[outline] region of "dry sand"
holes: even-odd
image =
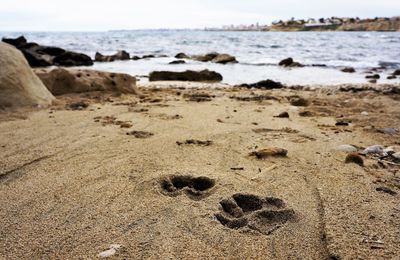
[[[113,244],[121,245],[113,257],[120,259],[395,259],[400,255],[400,209],[399,196],[375,190],[384,187],[399,193],[400,183],[399,166],[393,163],[381,163],[371,158],[364,158],[364,167],[354,164],[345,164],[346,153],[334,151],[341,144],[351,144],[360,148],[376,144],[400,146],[399,133],[388,135],[375,130],[386,127],[400,128],[400,98],[371,92],[349,93],[325,91],[218,89],[181,89],[178,83],[168,83],[176,88],[162,89],[141,89],[142,95],[105,96],[100,94],[62,96],[56,106],[46,110],[0,113],[0,259],[92,259]],[[219,203],[232,201],[233,194],[250,223],[244,223],[242,217],[223,226],[216,216],[228,216]],[[287,149],[287,157],[275,157],[259,160],[248,155],[258,149],[271,146]],[[89,108],[74,111],[65,109],[65,104],[82,99],[90,103]],[[304,96],[311,104],[305,108],[290,105],[288,96]],[[192,177],[171,179],[175,186],[194,186],[176,192],[169,181],[171,175]],[[338,119],[351,121],[350,126],[334,126]],[[309,110],[313,116],[301,117],[299,112]],[[273,117],[286,111],[291,118]],[[189,96],[195,93],[208,93],[213,97],[201,96]]]

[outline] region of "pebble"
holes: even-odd
[[[254,156],[259,159],[264,159],[270,157],[286,157],[288,152],[286,149],[284,149],[276,147],[267,147],[256,151],[252,152],[248,155],[253,156]]]
[[[117,251],[117,250],[121,248],[121,245],[115,244],[111,245],[110,245],[109,249],[102,252],[98,254],[98,257],[103,258],[105,258],[113,256]]]
[[[392,157],[397,158],[395,159],[400,159],[400,152],[395,152],[397,153],[392,154]]]
[[[378,130],[378,131],[385,134],[393,135],[396,134],[399,130],[395,128],[385,128]]]
[[[358,149],[355,147],[351,145],[343,144],[345,145],[341,145],[339,146],[334,150],[345,152],[356,152]]]
[[[367,116],[370,114],[368,112],[364,111],[360,113],[362,114],[360,115]]]

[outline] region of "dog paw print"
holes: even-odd
[[[261,198],[255,195],[249,194],[234,194],[231,198],[220,201],[220,212],[215,215],[218,221],[225,226],[232,229],[238,229],[247,227],[260,233],[267,235],[269,235],[281,227],[286,223],[290,221],[294,221],[296,217],[294,210],[287,208],[283,200],[272,197]]]
[[[215,186],[215,180],[211,179],[207,177],[195,177],[187,175],[183,176],[171,176],[161,179],[161,191],[164,195],[171,196],[178,196],[184,193],[190,198],[194,200],[200,200],[210,195],[212,191]]]

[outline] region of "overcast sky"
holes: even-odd
[[[289,0],[144,0],[33,0],[0,0],[0,31],[47,31],[51,30],[80,31],[99,31],[115,29],[145,29],[168,28],[200,28],[233,24],[249,24],[258,22],[262,24],[266,24],[278,19],[319,17],[342,16],[357,16],[361,17],[392,16],[400,15],[400,0]]]

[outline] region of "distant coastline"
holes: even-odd
[[[323,18],[316,19],[312,18],[306,20],[302,19],[293,19],[285,21],[282,20],[274,22],[269,25],[261,25],[257,24],[245,25],[234,25],[224,26],[220,28],[205,28],[206,31],[262,31],[285,32],[308,31],[371,31],[400,32],[400,15],[395,17],[380,17],[364,19],[356,18],[341,18],[337,17]]]

